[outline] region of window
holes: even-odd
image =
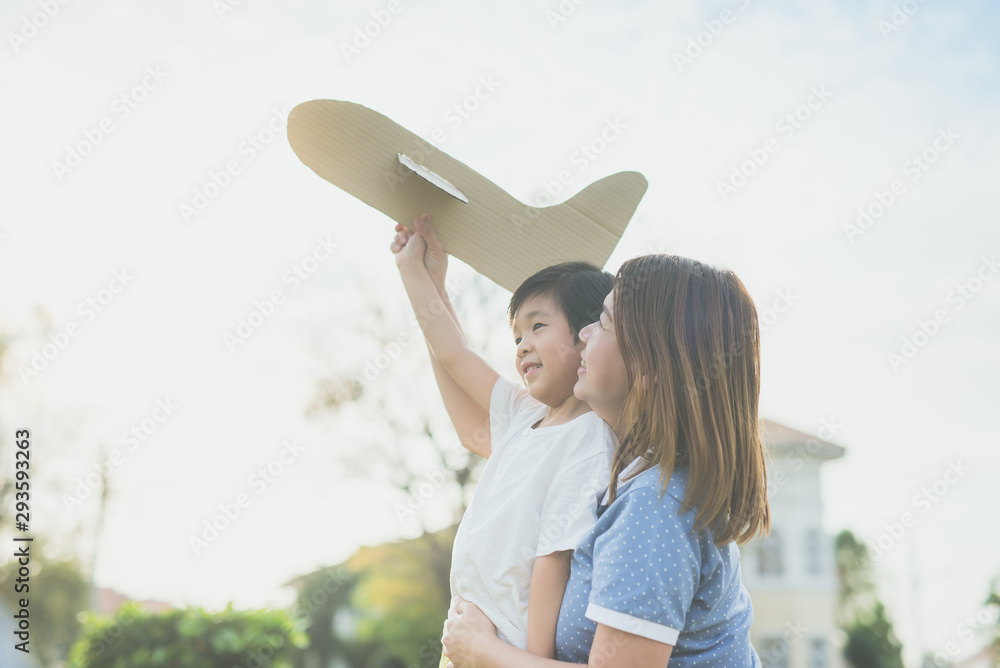
[[[827,645],[824,638],[811,638],[809,646],[808,668],[828,668],[827,653]]]
[[[806,553],[805,556],[806,570],[809,575],[822,575],[823,558],[823,540],[821,532],[812,528],[806,534],[805,549]]]
[[[788,644],[779,636],[763,637],[760,647],[759,657],[763,668],[788,668]]]
[[[781,575],[783,572],[782,557],[782,549],[780,535],[777,530],[772,530],[770,534],[760,540],[758,547],[758,573],[761,575]]]

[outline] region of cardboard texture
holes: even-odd
[[[297,105],[289,114],[287,132],[291,147],[302,162],[326,180],[412,230],[413,220],[423,212],[430,213],[432,224],[446,251],[511,292],[539,269],[564,261],[585,260],[603,268],[648,187],[646,179],[637,172],[620,172],[592,183],[567,201],[553,206],[538,208],[523,204],[486,178],[383,115],[361,105],[345,101],[315,100]],[[402,164],[407,162],[401,155],[434,174],[419,174]],[[458,194],[468,198],[468,204],[459,199]],[[435,177],[448,182],[435,184]],[[449,185],[459,194],[447,192]]]

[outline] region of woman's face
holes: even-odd
[[[627,371],[617,340],[612,319],[614,292],[604,299],[604,308],[599,320],[581,329],[579,335],[585,346],[581,354],[581,365],[578,370],[578,380],[574,387],[574,395],[579,399],[588,403],[593,411],[617,431],[617,424],[622,412],[629,387]]]

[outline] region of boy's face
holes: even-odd
[[[548,295],[536,295],[525,301],[514,315],[513,334],[516,346],[516,368],[532,397],[549,406],[557,406],[573,395],[573,388],[577,380],[577,370],[580,364],[580,352],[584,346],[583,341],[575,340],[567,318]]]

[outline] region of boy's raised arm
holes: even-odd
[[[436,381],[447,411],[462,445],[470,451],[487,459],[491,453],[491,439],[489,411],[478,405],[436,358],[428,342],[428,351]],[[455,322],[461,327],[443,284],[435,281],[438,293]]]
[[[419,234],[411,234],[403,247],[396,252],[396,264],[412,307],[433,356],[454,380],[488,416],[492,391],[499,374],[480,356],[469,347],[465,337],[440,294],[424,264],[425,242]]]

